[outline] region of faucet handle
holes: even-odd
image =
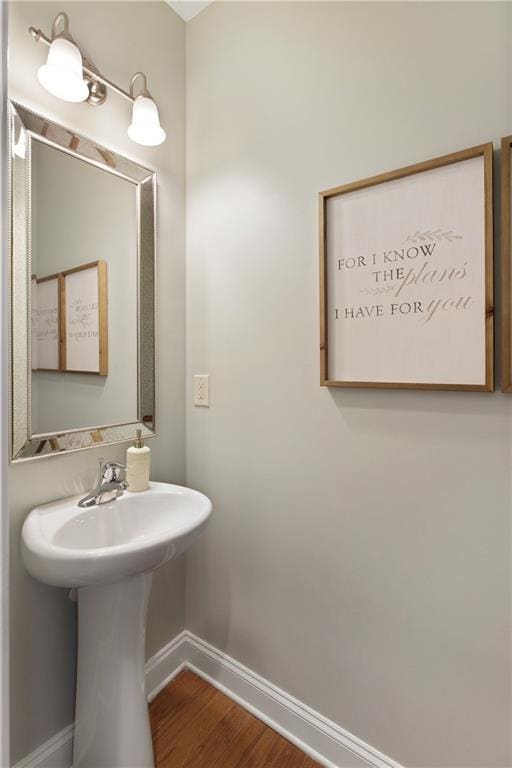
[[[125,480],[125,474],[126,466],[114,461],[110,461],[106,462],[102,469],[102,477],[103,481],[108,482],[114,482],[119,483]]]

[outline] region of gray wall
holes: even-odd
[[[64,125],[157,170],[159,187],[158,290],[158,368],[157,373],[158,437],[151,439],[153,480],[184,482],[184,279],[185,153],[185,25],[163,2],[62,3],[16,2],[10,4],[9,33],[9,83],[10,97]],[[75,611],[65,592],[38,584],[25,573],[19,553],[21,523],[32,506],[91,488],[95,478],[97,457],[123,459],[126,445],[93,450],[11,466],[9,474],[11,529],[11,670],[12,762],[19,759],[73,720],[75,641]],[[149,86],[159,104],[162,120],[170,139],[157,149],[146,149],[132,143],[125,134],[131,112],[127,102],[112,94],[101,109],[61,102],[45,92],[39,85],[35,74],[47,55],[47,47],[35,43],[26,31],[30,24],[49,32],[53,18],[60,9],[70,14],[71,32],[100,69],[127,89],[132,74],[141,68],[148,74]],[[180,559],[158,572],[154,582],[149,617],[147,651],[151,656],[184,627],[184,562]]]
[[[187,482],[212,496],[215,512],[209,529],[187,556],[187,627],[390,756],[410,766],[502,766],[510,764],[510,537],[511,397],[499,394],[329,390],[318,385],[317,194],[320,190],[510,134],[510,5],[506,3],[215,3],[189,23],[187,31],[187,154],[188,158],[187,303],[188,373],[211,373],[212,408],[187,408]]]

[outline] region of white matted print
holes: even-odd
[[[492,353],[492,143],[321,193],[321,383],[328,386],[349,386],[493,390]]]
[[[53,275],[42,279],[32,278],[31,283],[32,327],[32,370],[39,370],[58,371],[60,366],[59,347],[59,275]]]
[[[503,392],[512,393],[512,136],[503,137],[501,144],[501,274],[502,300],[501,315],[502,323],[501,327],[502,333],[502,363],[501,367],[502,377],[501,387]]]
[[[103,375],[108,374],[107,347],[107,280],[106,263],[98,261],[63,273],[64,283],[65,343],[64,370],[71,372],[93,373]]]

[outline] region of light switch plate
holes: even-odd
[[[194,377],[194,397],[193,401],[195,406],[210,407],[209,381],[209,375],[205,374],[196,374]]]

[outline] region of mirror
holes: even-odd
[[[13,103],[10,116],[11,210],[11,312],[12,460],[26,459],[129,439],[139,427],[145,436],[155,431],[154,384],[154,227],[155,173]]]

